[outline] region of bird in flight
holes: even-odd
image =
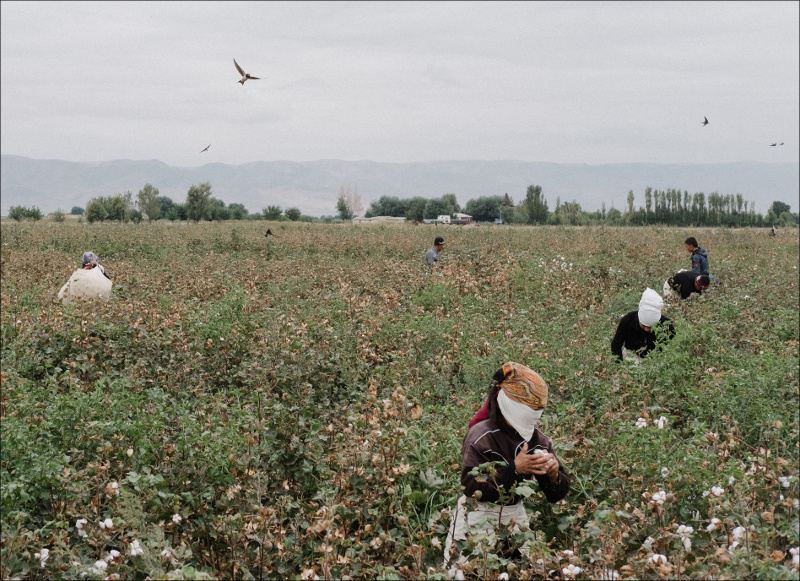
[[[251,76],[250,74],[244,72],[244,71],[238,64],[234,58],[234,63],[237,70],[242,76],[242,77],[238,82],[244,85],[245,81],[251,79],[256,80],[260,80],[260,78]]]
[[[769,145],[771,146],[777,146],[777,143],[773,143],[771,144]]]
[[[707,117],[704,117],[704,122],[702,122],[702,126],[705,126],[709,124]]]
[[[211,144],[210,143],[207,147],[200,151],[203,152],[208,151],[210,147]]]

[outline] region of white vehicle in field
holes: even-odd
[[[437,216],[436,222],[442,224],[450,224],[451,222],[451,217],[448,215],[441,215]]]

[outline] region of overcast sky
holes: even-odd
[[[2,2],[1,99],[2,153],[45,159],[90,161],[159,159],[171,165],[191,167],[213,162],[240,164],[254,161],[339,159],[388,162],[507,159],[564,163],[708,163],[742,161],[797,162],[800,121],[800,25],[797,2],[577,2],[418,2],[160,3]],[[250,74],[262,78],[239,85],[233,58]]]

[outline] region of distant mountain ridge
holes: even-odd
[[[362,161],[323,160],[307,162],[261,161],[238,165],[212,163],[192,168],[174,167],[157,160],[90,162],[42,160],[3,154],[0,160],[0,211],[6,216],[11,205],[38,206],[45,214],[60,209],[68,213],[73,206],[85,207],[90,199],[130,191],[135,195],[148,182],[175,202],[183,203],[190,185],[211,181],[213,195],[227,204],[240,202],[251,212],[259,212],[268,205],[299,208],[303,213],[314,216],[334,215],[339,188],[348,183],[358,187],[365,211],[373,200],[385,195],[403,198],[418,196],[432,198],[453,192],[462,206],[469,200],[482,196],[509,194],[515,202],[522,202],[529,184],[540,185],[551,209],[559,196],[562,202],[577,201],[585,211],[599,209],[602,203],[624,210],[628,192],[633,189],[636,207],[644,206],[644,188],[726,194],[742,194],[745,200],[756,202],[756,211],[764,214],[774,200],[784,201],[797,211],[800,188],[800,163],[735,162],[716,164],[671,164],[637,163],[593,165],[504,160],[488,161],[448,161],[397,163]]]

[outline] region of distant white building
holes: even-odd
[[[438,215],[436,219],[437,222],[443,224],[450,224],[451,222],[451,217],[448,215]]]
[[[356,217],[352,220],[354,224],[367,224],[390,223],[404,223],[407,219],[403,217],[381,216],[377,216],[375,217]]]

